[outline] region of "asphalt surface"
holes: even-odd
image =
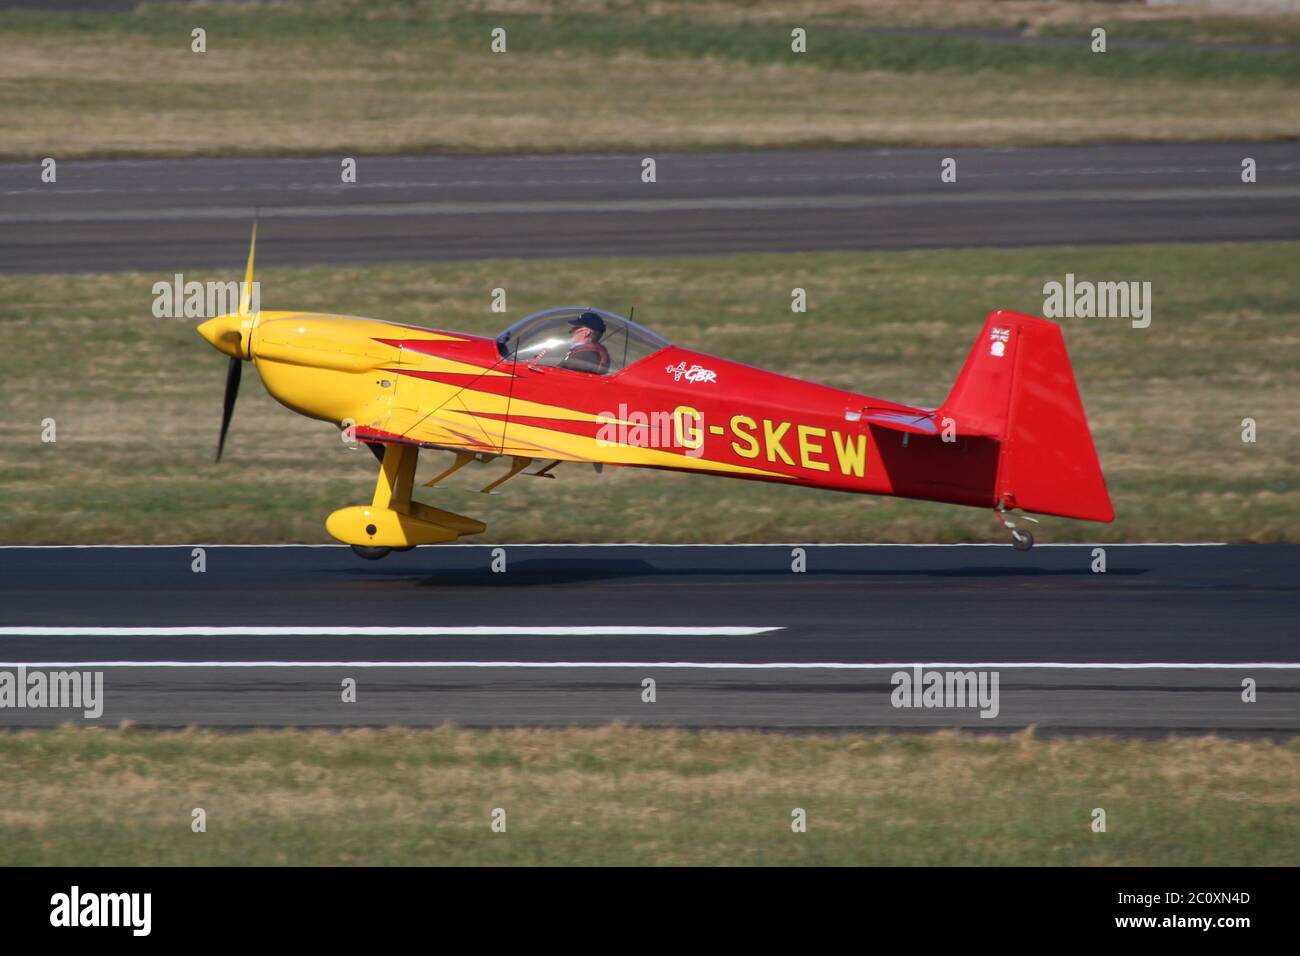
[[[340,183],[340,158],[60,161],[56,184],[41,184],[38,163],[0,163],[0,272],[54,272],[135,269],[161,271],[242,267],[253,210],[261,210],[260,265],[528,257],[691,254],[1169,241],[1238,241],[1300,238],[1300,143],[1141,144],[1003,149],[834,149],[656,154],[656,183],[641,182],[641,155],[358,157],[356,184]],[[1242,158],[1257,160],[1257,183],[1241,183]],[[957,159],[957,182],[940,182],[941,160]]]
[[[1051,732],[1286,734],[1300,733],[1300,546],[1106,546],[1106,573],[1094,573],[1091,546],[1038,547],[1026,555],[1005,546],[806,546],[807,571],[791,571],[793,545],[738,547],[502,546],[420,548],[372,564],[336,547],[207,548],[205,572],[194,573],[191,547],[0,549],[0,668],[103,670],[106,721],[165,726],[336,726],[370,724],[552,725],[626,723],[805,729],[968,727],[1003,732],[1032,724]],[[919,664],[928,670],[980,671],[1000,681],[997,707],[902,708],[893,706],[894,675]],[[84,721],[75,711],[0,708],[0,727]],[[342,702],[343,679],[357,681],[356,703]],[[1256,702],[1242,701],[1242,681],[1256,682]],[[655,680],[655,702],[642,701],[645,679]]]

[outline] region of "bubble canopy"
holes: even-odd
[[[669,345],[668,340],[621,316],[601,309],[582,306],[565,306],[545,310],[523,318],[500,334],[496,339],[501,356],[520,362],[589,372],[593,374],[614,374]],[[595,340],[608,356],[608,362],[602,364],[601,370],[574,367],[571,360],[566,364],[566,358],[570,356],[575,323],[582,324],[583,317],[594,313],[600,321],[586,323],[598,327],[603,323],[604,331],[596,333]]]

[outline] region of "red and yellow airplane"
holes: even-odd
[[[531,467],[548,479],[561,462],[658,468],[859,493],[913,498],[994,509],[1020,551],[1032,547],[1033,536],[1018,523],[1026,511],[1109,523],[1114,515],[1059,327],[1045,320],[1004,310],[990,313],[947,399],[935,409],[914,407],[805,381],[682,348],[612,312],[586,307],[558,307],[523,318],[495,339],[347,316],[251,309],[256,228],[239,311],[204,321],[198,333],[230,359],[217,459],[225,443],[244,361],[253,361],[270,395],[300,414],[332,423],[373,450],[382,463],[372,502],[335,511],[326,520],[328,532],[367,559],[485,531],[483,522],[411,500],[419,449],[450,450],[456,459],[425,486],[434,485],[470,462],[509,458],[509,470],[480,490],[489,492]]]

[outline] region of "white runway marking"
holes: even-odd
[[[0,627],[0,636],[45,637],[157,637],[250,636],[606,636],[753,636],[785,629],[780,627],[724,626],[628,626],[616,625],[594,626],[470,626],[177,626],[173,627],[23,626]]]
[[[1006,670],[1027,669],[1096,670],[1300,670],[1300,662],[1181,663],[1163,662],[1100,663],[1032,662],[894,662],[890,663],[778,662],[750,663],[728,662],[526,662],[504,661],[111,661],[28,661],[10,663],[0,662],[0,668],[76,668],[80,669],[117,668],[398,668],[600,669],[804,670],[860,670],[967,669]]]
[[[502,548],[568,548],[591,549],[617,548],[716,549],[747,549],[801,547],[818,549],[827,548],[921,548],[944,549],[977,548],[1012,548],[1009,542],[982,542],[939,544],[930,543],[776,542],[731,544],[691,543],[631,543],[586,544],[570,543],[546,543],[456,544],[455,550]],[[347,549],[349,545],[337,544],[208,544],[198,543],[154,544],[13,545],[0,545],[0,550],[55,550],[168,549],[201,547],[209,549]],[[1227,542],[1167,542],[1121,543],[1117,542],[1071,543],[1035,543],[1035,548],[1092,548],[1227,547]],[[425,546],[440,549],[444,546]]]

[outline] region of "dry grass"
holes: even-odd
[[[497,56],[430,29],[412,32],[411,44],[352,43],[344,33],[296,37],[292,33],[225,41],[217,24],[207,54],[194,55],[181,37],[129,30],[0,32],[0,155],[29,158],[116,155],[444,151],[623,150],[811,144],[996,144],[1146,140],[1287,138],[1300,128],[1300,97],[1294,85],[1268,78],[1224,80],[1211,74],[1056,73],[1051,67],[970,72],[958,50],[947,67],[893,73],[871,68],[871,59],[843,68],[708,55],[672,57],[637,48],[636,34],[614,32],[610,50],[566,49],[562,34],[552,47]],[[1075,17],[1086,4],[923,4],[907,22],[929,22],[930,10],[957,23]],[[765,15],[738,5],[689,7],[692,16],[731,21]],[[831,16],[841,5],[814,3],[808,15]],[[1130,6],[1105,5],[1106,16],[1138,16]],[[869,15],[891,20],[902,5],[888,4]]]
[[[234,736],[194,730],[163,734],[69,728],[0,735],[0,757],[12,771],[0,779],[0,864],[179,863],[478,863],[493,862],[708,864],[735,863],[1294,864],[1300,806],[1300,750],[1294,745],[1201,738],[1159,742],[986,737],[774,736],[756,733],[629,729],[615,726],[600,729],[467,731],[446,727],[430,730],[266,731]],[[807,811],[808,833],[794,835],[789,824],[795,806]],[[490,832],[490,813],[499,806],[508,814],[506,834]],[[189,832],[192,808],[207,811],[208,833]],[[1090,831],[1091,810],[1107,809],[1108,833]]]

